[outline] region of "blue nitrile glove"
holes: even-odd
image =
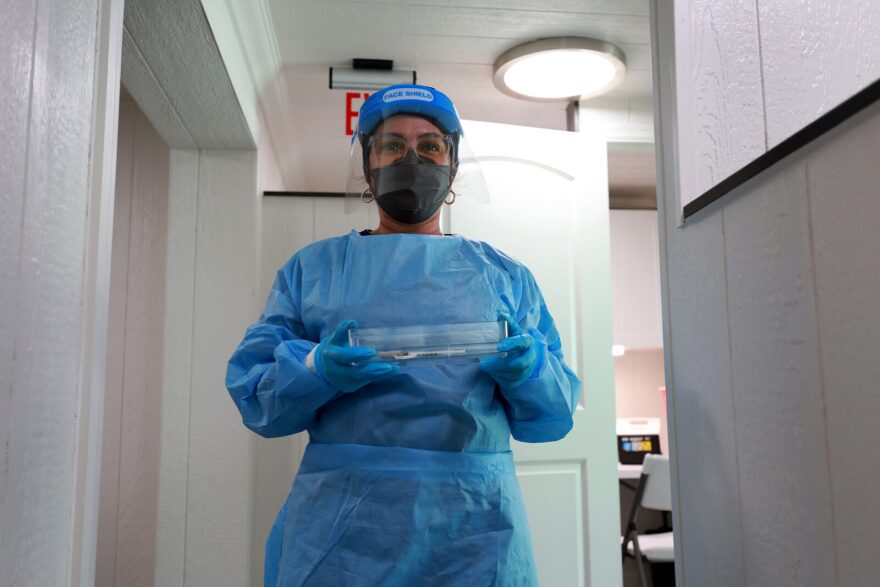
[[[480,360],[480,368],[489,375],[504,389],[514,389],[527,381],[535,372],[542,357],[538,342],[533,335],[523,330],[515,320],[506,315],[502,317],[508,322],[510,335],[499,343],[498,351],[506,352],[506,356],[488,357]]]
[[[344,392],[352,392],[370,383],[398,373],[400,368],[396,364],[377,362],[366,362],[377,354],[377,350],[367,347],[348,347],[348,330],[358,326],[357,321],[347,320],[341,323],[332,334],[321,342],[315,350],[315,372],[330,386]]]

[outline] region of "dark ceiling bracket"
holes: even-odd
[[[262,196],[266,197],[268,196],[279,197],[345,197],[345,193],[339,192],[310,192],[288,191],[264,191]]]

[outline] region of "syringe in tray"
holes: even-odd
[[[381,360],[407,360],[418,359],[441,358],[463,356],[467,354],[467,349],[444,349],[442,350],[410,351],[402,350],[383,351],[379,352],[378,357]]]

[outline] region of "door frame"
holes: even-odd
[[[71,551],[69,555],[69,585],[87,587],[95,584],[107,354],[107,343],[120,93],[123,82],[170,149],[223,149],[256,150],[256,130],[247,123],[257,117],[244,115],[239,94],[255,88],[233,87],[221,50],[200,0],[184,0],[180,3],[159,7],[144,0],[98,0],[98,20],[92,143],[88,216],[88,246],[84,270],[85,298],[77,437],[75,447],[76,472]],[[177,76],[161,75],[159,64],[176,58],[192,70]],[[147,58],[138,50],[138,41],[158,35],[167,42],[154,44],[160,51]],[[189,4],[192,26],[170,27],[180,16],[180,4]],[[183,157],[178,162],[191,168],[182,172],[198,174],[199,157]],[[217,125],[211,117],[197,115],[204,112],[219,112],[228,124]],[[209,88],[206,93],[193,92],[193,79]],[[147,18],[127,20],[128,14],[139,12]],[[165,30],[178,32],[174,39],[160,36]],[[202,60],[190,59],[193,55],[203,56]],[[231,43],[226,37],[226,54]],[[196,30],[203,34],[182,34]]]
[[[89,586],[94,584],[98,528],[99,496],[101,468],[110,283],[110,275],[114,206],[123,27],[124,0],[100,0],[98,7],[98,20],[95,87],[93,110],[92,153],[87,228],[88,245],[84,270],[84,309],[82,354],[80,361],[80,382],[79,415],[76,446],[76,479],[74,488],[73,535],[69,566],[69,581],[72,586]]]

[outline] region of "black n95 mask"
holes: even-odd
[[[407,224],[417,224],[428,220],[441,206],[451,186],[451,165],[439,165],[428,159],[417,155],[414,150],[409,150],[405,157],[389,166],[373,169],[370,173],[376,201],[383,210],[396,221]]]

